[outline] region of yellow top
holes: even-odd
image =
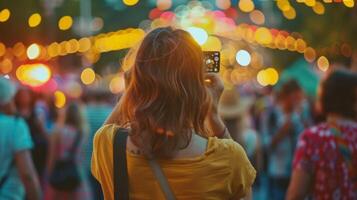
[[[243,148],[231,139],[219,139],[215,137],[209,137],[206,152],[202,155],[194,158],[167,160],[160,160],[158,161],[165,175],[174,194],[177,199],[223,199],[240,198],[245,196],[253,184],[256,174],[256,172],[249,161]],[[118,127],[114,125],[106,125],[97,131],[94,140],[92,159],[92,173],[100,183],[102,187],[105,199],[110,200],[114,200],[113,187],[113,137]],[[165,199],[161,190],[160,186],[153,173],[147,161],[143,156],[133,154],[127,151],[127,161],[130,193],[129,194],[131,199]]]

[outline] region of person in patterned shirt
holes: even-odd
[[[352,200],[357,199],[357,115],[357,74],[346,71],[339,70],[332,72],[322,84],[319,102],[321,110],[326,116],[326,122],[319,124],[304,131],[299,139],[296,150],[293,165],[293,173],[286,199],[288,200],[309,198],[316,199],[339,199]]]

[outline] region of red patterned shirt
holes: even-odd
[[[312,175],[313,180],[313,185],[311,189],[311,194],[314,199],[336,199],[357,200],[357,184],[351,174],[351,168],[357,169],[357,122],[347,121],[342,121],[337,123],[341,137],[337,137],[333,130],[326,122],[308,129],[300,136],[295,154],[293,165],[294,169],[301,169]],[[350,156],[343,156],[346,154]]]

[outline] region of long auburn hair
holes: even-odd
[[[132,64],[127,82],[126,91],[121,100],[119,109],[120,117],[118,124],[125,127],[131,126],[131,139],[147,156],[166,157],[170,157],[177,150],[188,147],[193,131],[203,136],[207,137],[209,134],[204,125],[204,120],[210,106],[211,99],[204,85],[204,78],[203,55],[201,48],[194,40],[190,34],[183,30],[170,27],[158,28],[148,33],[136,50],[133,48],[124,60],[132,59]]]

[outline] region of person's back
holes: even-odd
[[[255,171],[241,146],[231,140],[220,140],[209,136],[228,137],[229,133],[218,113],[218,102],[224,88],[222,80],[215,74],[205,73],[202,50],[189,33],[183,30],[167,27],[153,30],[145,37],[135,55],[135,62],[127,76],[126,89],[119,103],[108,119],[105,126],[97,132],[94,141],[92,160],[92,173],[100,182],[107,200],[113,199],[118,193],[114,194],[113,157],[113,136],[116,131],[116,126],[129,129],[130,133],[127,141],[127,161],[129,181],[129,196],[133,199],[163,199],[173,195],[178,199],[227,199],[244,197],[248,195],[255,178]],[[173,194],[169,195],[167,190],[162,188],[171,188]],[[154,169],[162,169],[163,174]],[[158,181],[167,179],[168,183]]]
[[[193,157],[172,159],[168,160],[159,160],[158,162],[163,170],[174,193],[177,199],[230,199],[233,197],[241,198],[247,195],[254,180],[255,174],[255,170],[251,165],[242,147],[237,143],[230,139],[219,139],[215,137],[211,137],[207,140],[207,146],[205,152],[201,155]],[[113,199],[113,148],[113,138],[118,127],[112,124],[102,127],[95,136],[92,172],[102,185],[105,199]],[[130,198],[135,199],[165,199],[156,178],[149,165],[148,161],[143,154],[139,154],[134,150],[127,150],[127,157],[130,193]],[[128,141],[128,148],[130,148],[130,142]],[[193,144],[196,140],[192,139]]]
[[[1,129],[0,140],[0,158],[1,162],[0,167],[0,177],[7,177],[3,184],[0,188],[0,199],[6,198],[9,199],[23,199],[25,195],[25,191],[23,185],[16,169],[15,162],[15,153],[22,150],[28,150],[32,148],[32,143],[28,128],[25,123],[23,119],[15,116],[11,116],[0,113],[0,125]]]

